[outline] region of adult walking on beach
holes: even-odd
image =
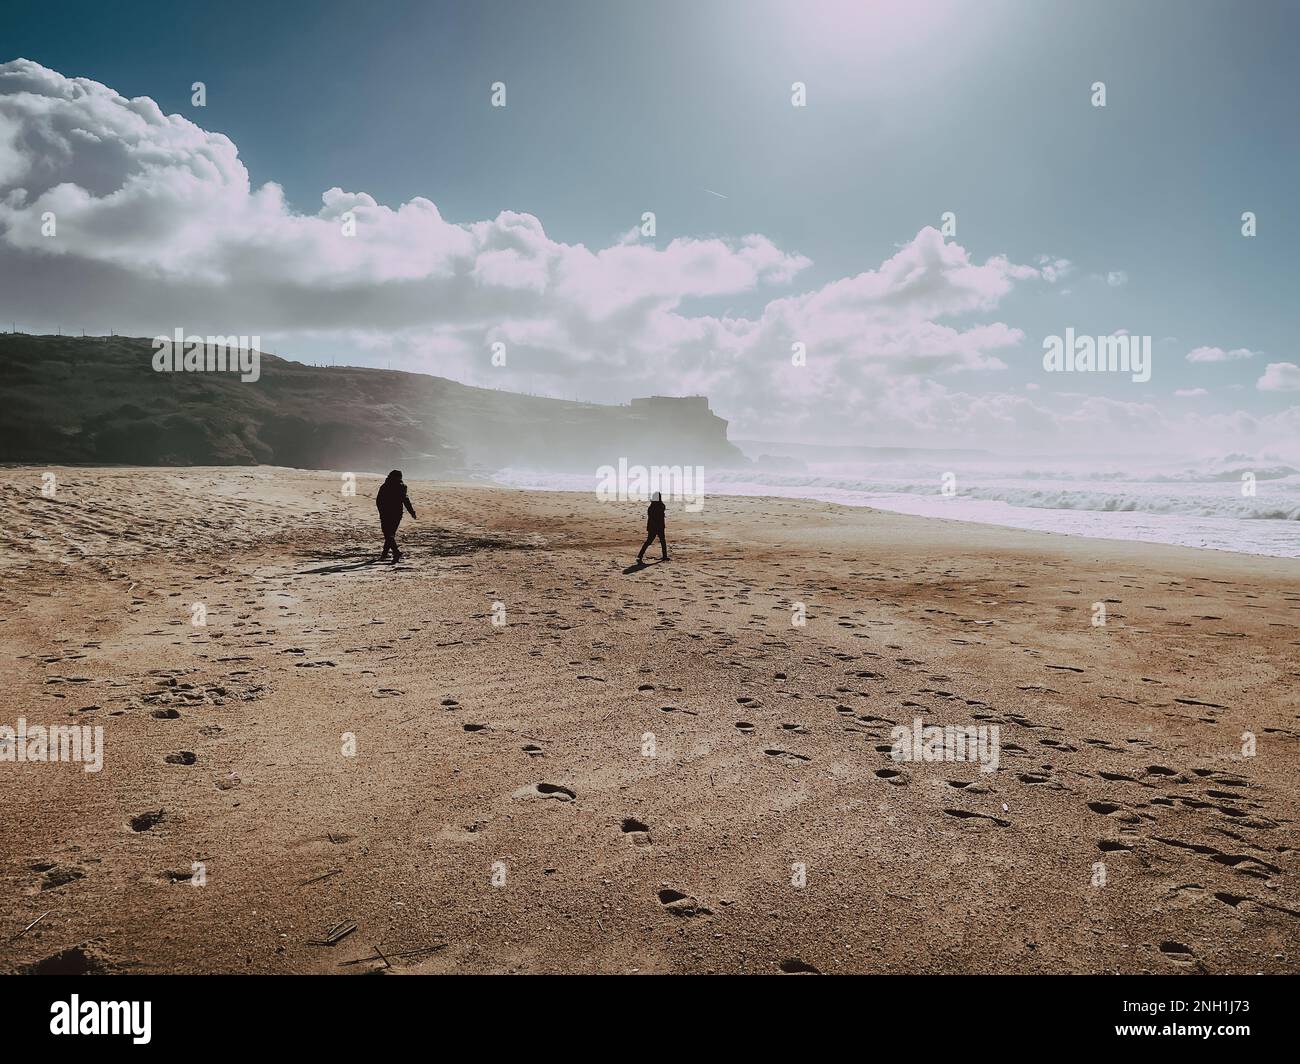
[[[392,470],[376,494],[376,505],[379,513],[384,542],[381,559],[388,557],[391,550],[393,558],[393,564],[397,564],[402,556],[395,539],[397,530],[403,517],[403,507],[415,519],[416,515],[408,496],[407,489],[400,470]]]
[[[666,507],[662,500],[661,493],[655,491],[648,509],[647,518],[647,537],[638,554],[637,563],[642,565],[645,552],[657,537],[662,550],[662,561],[670,560],[667,549],[665,537],[665,523]]]

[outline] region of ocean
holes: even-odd
[[[1261,462],[1242,455],[1193,460],[1164,459],[1142,463],[1085,457],[1028,461],[998,456],[908,453],[904,456],[822,461],[778,456],[745,469],[704,469],[705,510],[708,495],[761,495],[805,498],[903,513],[1101,539],[1143,541],[1287,558],[1300,558],[1300,469],[1278,461]],[[510,468],[493,478],[500,483],[534,490],[596,490],[598,475],[555,474]],[[743,444],[747,452],[773,449]]]

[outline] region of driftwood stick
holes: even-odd
[[[405,958],[436,951],[447,947],[448,943],[442,942],[431,945],[393,953],[394,958]],[[377,951],[375,955],[340,962],[340,966],[349,966],[377,960],[383,960],[391,967],[386,957],[378,951],[378,946],[371,946]]]
[[[10,939],[10,941],[14,941],[21,937],[33,928],[47,916],[51,914],[55,910],[48,910],[32,921]]]
[[[328,878],[336,874],[340,874],[343,870],[340,868],[334,868],[319,875],[300,882],[299,886],[305,886]]]
[[[308,944],[314,945],[333,946],[350,934],[358,930],[355,922],[343,921],[328,928],[323,939],[310,940]]]

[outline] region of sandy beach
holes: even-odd
[[[1300,752],[1300,564],[1282,559],[1066,537],[786,499],[711,497],[696,515],[669,506],[670,562],[628,572],[644,532],[644,506],[579,495],[410,480],[419,520],[402,524],[403,563],[378,565],[377,477],[358,476],[356,496],[341,495],[339,474],[274,468],[55,468],[57,493],[41,496],[43,467],[0,470],[0,678],[9,694],[0,724],[102,726],[104,765],[0,762],[0,969],[138,972],[1294,972],[1300,969],[1296,755]],[[998,727],[1000,764],[895,760],[890,730],[922,724]]]

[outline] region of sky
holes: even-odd
[[[1296,455],[1300,448],[1298,126],[1300,6],[1297,2],[942,0],[372,3],[9,3],[0,39],[0,320],[27,332],[260,335],[263,349],[297,360],[410,369],[495,388],[611,403],[649,394],[706,394],[735,437],[802,442],[986,448],[1007,453]],[[1044,339],[1075,335],[1151,337],[1151,376],[1045,370]]]

